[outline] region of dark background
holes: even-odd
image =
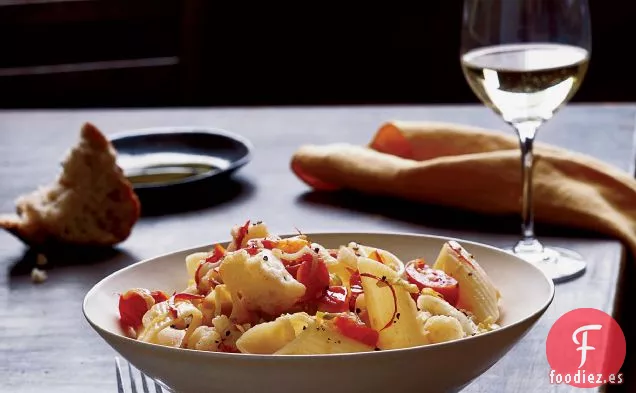
[[[0,0],[0,107],[76,107],[278,105],[400,103],[477,103],[463,77],[458,58],[462,0],[433,0],[414,2],[343,3],[313,2],[282,4],[251,2],[220,2],[211,0]],[[573,102],[615,102],[636,101],[633,53],[636,2],[616,0],[590,0],[593,28],[593,49],[589,72]]]

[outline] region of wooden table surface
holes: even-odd
[[[208,206],[191,206],[190,210],[169,209],[142,217],[130,238],[111,255],[80,259],[72,257],[52,262],[48,269],[49,279],[43,284],[32,284],[29,275],[35,257],[21,243],[6,233],[0,234],[0,391],[16,393],[39,392],[82,393],[89,392],[115,392],[114,353],[91,329],[82,316],[81,305],[85,293],[101,278],[133,262],[177,249],[228,239],[230,226],[250,218],[266,221],[274,232],[289,232],[296,226],[306,232],[317,230],[384,230],[449,235],[499,246],[509,246],[516,240],[519,224],[518,218],[498,219],[433,207],[369,197],[362,200],[343,195],[314,194],[289,171],[289,158],[299,145],[306,143],[350,142],[365,144],[382,122],[393,119],[454,121],[510,131],[494,114],[482,107],[398,107],[386,107],[130,110],[64,111],[0,111],[0,211],[13,212],[15,197],[53,179],[65,150],[76,141],[79,128],[84,121],[91,121],[108,133],[141,127],[179,125],[196,125],[226,128],[251,139],[255,147],[255,157]],[[549,385],[544,343],[551,324],[565,312],[578,307],[593,307],[614,313],[624,249],[618,241],[575,231],[538,225],[538,233],[547,244],[565,245],[582,253],[589,261],[589,269],[582,278],[557,286],[555,301],[535,328],[496,365],[466,388],[465,392],[575,392],[574,387]],[[538,139],[597,157],[632,173],[634,169],[634,121],[636,105],[572,105],[561,112],[539,132]],[[173,207],[180,201],[169,201]]]

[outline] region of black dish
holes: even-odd
[[[134,130],[112,136],[110,139],[118,154],[118,163],[140,197],[155,196],[184,192],[195,192],[203,188],[213,187],[229,180],[232,174],[251,160],[252,146],[249,140],[224,130],[198,127],[165,127]]]

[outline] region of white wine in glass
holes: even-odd
[[[521,170],[523,175],[522,238],[512,249],[515,254],[535,264],[557,283],[583,274],[586,265],[582,257],[575,252],[558,247],[546,247],[535,238],[532,201],[533,145],[537,130],[568,102],[578,89],[587,71],[591,48],[591,38],[588,0],[465,0],[463,22],[461,60],[462,69],[470,87],[482,102],[498,114],[515,129],[519,139],[521,151]]]

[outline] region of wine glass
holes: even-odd
[[[532,192],[533,144],[538,128],[552,117],[574,95],[581,83],[587,70],[591,48],[591,31],[588,0],[464,0],[461,52],[461,63],[464,74],[470,86],[479,99],[498,114],[515,129],[520,145],[523,180],[522,225],[522,239],[510,250],[516,255],[535,264],[557,283],[578,276],[584,272],[586,264],[582,257],[573,251],[558,247],[546,247],[534,237]]]

